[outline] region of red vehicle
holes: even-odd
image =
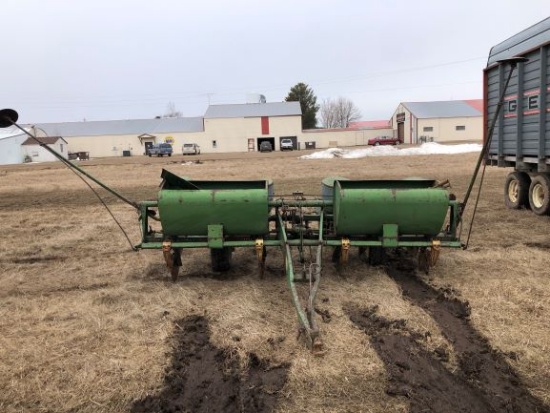
[[[399,139],[391,136],[377,136],[379,137],[372,138],[368,140],[368,145],[378,146],[381,145],[396,145],[401,143]]]

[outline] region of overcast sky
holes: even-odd
[[[463,0],[455,2],[430,0],[405,1],[399,0],[273,0],[195,0],[1,0],[0,32],[3,46],[0,87],[0,106],[17,109],[22,123],[149,118],[166,113],[170,101],[185,116],[203,116],[208,104],[245,103],[247,94],[262,93],[268,102],[283,101],[290,88],[299,81],[309,84],[320,101],[341,96],[351,99],[361,111],[363,120],[389,119],[399,102],[482,98],[482,73],[490,48],[514,34],[550,16],[550,0]]]

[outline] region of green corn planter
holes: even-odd
[[[222,225],[224,235],[235,236],[241,235],[250,236],[264,235],[268,232],[269,199],[271,187],[270,182],[266,180],[250,181],[190,181],[165,171],[162,176],[164,180],[158,198],[158,209],[164,234],[168,236],[208,236],[208,225]]]
[[[433,187],[435,180],[384,180],[370,181],[336,180],[334,184],[333,200],[334,204],[334,225],[336,233],[343,236],[357,236],[361,235],[374,236],[383,234],[383,224],[397,225],[400,236],[434,236],[440,233],[445,221],[449,205],[449,199],[447,190]]]

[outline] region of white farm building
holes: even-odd
[[[27,135],[14,126],[4,129],[0,129],[0,165],[18,164],[24,162],[24,156],[21,147],[22,143],[27,139]]]
[[[36,140],[29,137],[21,144],[24,160],[30,162],[47,162],[56,161],[57,159],[52,153],[40,145]],[[37,138],[41,144],[46,145],[55,151],[66,159],[68,158],[68,146],[66,141],[61,136],[54,136],[52,137],[41,137]]]
[[[462,100],[431,102],[408,102],[400,103],[393,115],[391,120],[394,136],[399,137],[402,142],[410,144],[417,144],[430,141],[441,142],[481,141],[483,136],[483,100]]]
[[[203,117],[192,117],[46,123],[30,126],[31,131],[41,137],[59,137],[52,145],[67,154],[85,153],[92,157],[130,156],[143,155],[151,144],[168,143],[173,146],[175,155],[182,153],[182,145],[190,143],[199,144],[201,153],[247,152],[258,151],[261,143],[268,140],[274,150],[280,150],[281,139],[291,139],[294,149],[365,146],[370,139],[379,136],[398,136],[404,144],[417,144],[427,141],[445,142],[480,141],[483,135],[481,100],[466,101],[424,102],[406,102],[399,105],[389,121],[354,122],[346,129],[321,129],[301,130],[301,111],[299,102],[282,102],[210,105]],[[34,160],[45,159],[35,148],[25,148],[32,143],[22,144],[27,137],[7,128],[0,137],[0,164],[23,162],[26,156]]]

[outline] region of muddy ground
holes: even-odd
[[[507,353],[494,349],[486,338],[471,325],[469,303],[460,299],[447,289],[437,289],[417,278],[411,264],[409,269],[402,269],[402,263],[394,261],[387,266],[388,275],[399,285],[405,298],[430,314],[434,319],[451,346],[457,361],[457,368],[449,368],[449,350],[448,346],[437,347],[431,351],[427,349],[425,344],[430,335],[408,328],[405,319],[389,319],[378,315],[376,306],[365,308],[350,304],[346,310],[351,320],[369,336],[370,341],[383,361],[389,376],[386,391],[389,395],[402,396],[410,399],[410,412],[546,412],[550,410],[543,402],[528,392],[509,360],[515,360],[517,356],[514,352]]]
[[[133,413],[162,412],[251,412],[266,413],[274,411],[277,404],[277,399],[286,381],[288,365],[271,365],[268,361],[260,359],[254,354],[246,354],[246,360],[241,360],[233,348],[218,348],[211,344],[207,318],[201,316],[190,316],[184,319],[176,321],[171,365],[167,368],[162,391],[157,395],[148,397],[135,402],[131,410]]]
[[[236,249],[231,270],[223,274],[211,271],[208,250],[184,251],[182,272],[176,284],[171,281],[160,251],[132,251],[121,232],[92,193],[73,174],[56,163],[0,167],[0,217],[4,226],[0,245],[0,412],[291,412],[550,412],[550,270],[550,217],[538,217],[526,210],[510,211],[503,206],[502,191],[506,170],[489,167],[468,250],[443,251],[437,265],[428,275],[418,271],[411,257],[392,253],[384,266],[368,266],[358,251],[352,251],[346,268],[332,264],[332,250],[323,251],[324,268],[316,308],[326,354],[320,358],[311,354],[298,334],[296,318],[284,276],[282,253],[269,250],[264,278],[260,279],[254,250]],[[198,157],[199,164],[185,159],[151,159],[143,157],[81,161],[82,167],[134,200],[155,199],[161,168],[196,179],[273,179],[277,196],[289,197],[295,190],[318,197],[324,176],[375,179],[419,176],[451,181],[451,191],[461,200],[476,160],[476,154],[302,161],[295,153],[211,155]],[[135,212],[106,193],[98,190],[134,244],[140,236]],[[463,234],[464,241],[470,227],[465,224]],[[315,252],[306,251],[306,262]]]

